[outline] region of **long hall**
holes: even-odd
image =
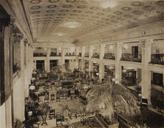
[[[164,128],[164,0],[0,0],[0,128]]]

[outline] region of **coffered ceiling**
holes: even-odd
[[[164,17],[164,0],[23,0],[23,3],[30,25],[34,39],[38,42],[59,42],[80,43],[81,40],[89,41],[95,38],[102,38],[103,36],[119,30],[130,28],[146,23],[157,21]]]

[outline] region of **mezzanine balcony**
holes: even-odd
[[[92,57],[93,58],[100,58],[100,55],[98,53],[94,53]]]
[[[160,54],[152,54],[151,57],[151,62],[149,63],[156,64],[164,65],[164,53]]]
[[[65,56],[75,56],[75,55],[74,51],[73,53],[66,53]]]
[[[33,57],[45,57],[48,56],[44,53],[33,53]]]
[[[114,53],[105,53],[104,55],[104,59],[110,59],[115,60],[115,56]]]
[[[61,56],[61,53],[57,54],[56,52],[51,52],[50,56],[53,57],[57,56]]]
[[[126,61],[137,62],[141,62],[142,58],[140,53],[137,57],[130,53],[123,53],[121,59],[121,61]]]

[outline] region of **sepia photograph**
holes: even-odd
[[[0,128],[164,128],[164,0],[0,0]]]

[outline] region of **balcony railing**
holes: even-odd
[[[66,53],[65,56],[75,56],[75,53]]]
[[[61,53],[57,54],[58,53],[51,52],[50,56],[61,56]]]
[[[92,57],[93,58],[99,58],[101,56],[97,53],[94,53]]]
[[[104,55],[104,59],[110,59],[114,60],[115,59],[115,55],[112,53],[105,53]]]
[[[151,57],[151,63],[154,64],[159,64],[164,65],[164,53],[162,54],[152,54]]]
[[[137,62],[141,62],[141,54],[138,55],[138,57],[134,57],[133,54],[127,53],[123,53],[121,59],[121,61],[128,61]]]
[[[45,57],[48,56],[44,53],[33,53],[33,56],[36,57]]]

